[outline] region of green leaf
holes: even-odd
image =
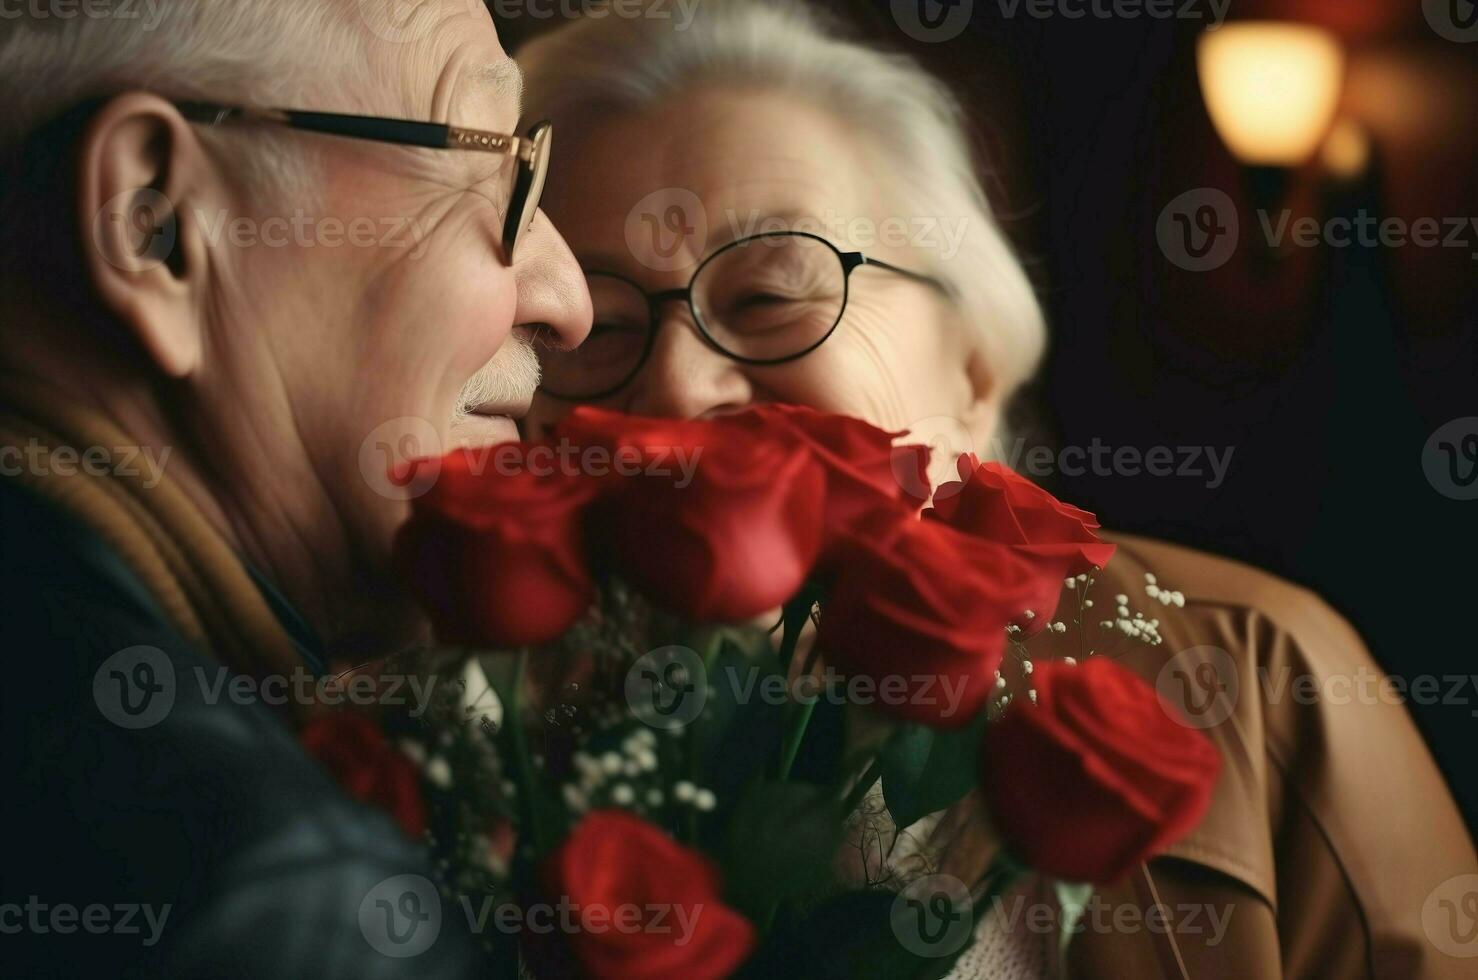
[[[755,783],[739,800],[726,828],[720,856],[726,900],[754,919],[761,919],[775,903],[814,895],[832,883],[832,863],[841,841],[842,819],[834,797],[821,786],[792,782]]]
[[[915,725],[908,726],[895,733],[881,751],[883,796],[897,827],[905,828],[928,814],[947,808],[962,798],[978,784],[978,748],[987,721],[983,711],[965,727],[951,731],[938,731]]]
[[[718,796],[720,810],[726,809],[745,787],[758,781],[779,746],[784,713],[783,676],[767,636],[760,630],[726,630],[724,645],[708,668],[709,695],[698,727],[704,785]],[[773,696],[776,690],[782,691],[778,700]]]
[[[1093,896],[1094,886],[1090,883],[1085,883],[1054,880],[1053,884],[1057,900],[1061,910],[1059,921],[1061,929],[1059,940],[1059,952],[1060,962],[1065,965],[1069,945],[1085,912],[1086,906]]]

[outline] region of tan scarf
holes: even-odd
[[[180,634],[234,670],[259,677],[268,674],[288,675],[303,664],[290,638],[229,543],[165,472],[154,487],[136,464],[137,442],[104,418],[40,384],[0,378],[0,451],[14,446],[26,462],[12,478],[84,524],[106,541],[132,570]],[[59,460],[55,454],[65,446],[69,453]]]

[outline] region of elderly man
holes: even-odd
[[[397,459],[510,436],[538,381],[532,338],[577,345],[590,328],[589,295],[564,242],[537,209],[549,134],[519,129],[519,79],[480,0],[157,0],[146,4],[14,5],[0,22],[0,231],[7,259],[0,269],[0,511],[5,607],[0,623],[11,671],[1,689],[9,821],[0,891],[0,975],[454,976],[468,969],[471,944],[460,912],[425,891],[425,854],[380,814],[348,799],[299,747],[288,717],[314,709],[285,678],[371,660],[415,641],[420,621],[389,575],[389,543],[407,504],[385,472]]]

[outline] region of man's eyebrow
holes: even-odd
[[[506,58],[499,62],[479,66],[469,71],[466,78],[473,88],[484,87],[489,88],[496,99],[512,101],[518,116],[522,116],[524,83],[522,70],[512,58]]]

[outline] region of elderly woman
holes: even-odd
[[[953,451],[988,454],[1011,396],[1038,364],[1046,331],[1030,285],[990,215],[953,101],[942,85],[908,61],[836,37],[835,27],[794,6],[714,0],[682,31],[663,19],[608,17],[577,22],[543,37],[519,54],[528,72],[528,109],[568,134],[544,201],[586,272],[595,311],[595,330],[579,350],[543,349],[544,385],[531,422],[546,423],[577,402],[595,402],[632,412],[690,417],[777,400],[853,414],[890,429],[947,434]],[[1121,656],[1210,735],[1224,757],[1213,809],[1199,828],[1121,887],[1100,893],[1116,914],[1095,916],[1071,942],[1069,964],[1081,975],[1103,977],[1452,977],[1471,975],[1457,928],[1442,916],[1464,900],[1461,877],[1478,870],[1472,845],[1441,777],[1403,708],[1387,698],[1298,698],[1268,678],[1312,678],[1317,689],[1379,672],[1356,633],[1315,596],[1249,567],[1166,544],[1115,535],[1121,547],[1095,592],[1143,604],[1149,573],[1185,602],[1155,605],[1162,643],[1131,645]],[[978,942],[955,969],[957,977],[1056,975],[1055,938],[1007,904],[977,925]],[[977,882],[994,847],[975,800],[910,829],[921,843],[915,864]],[[1027,881],[1020,894],[1050,898],[1042,881]]]

